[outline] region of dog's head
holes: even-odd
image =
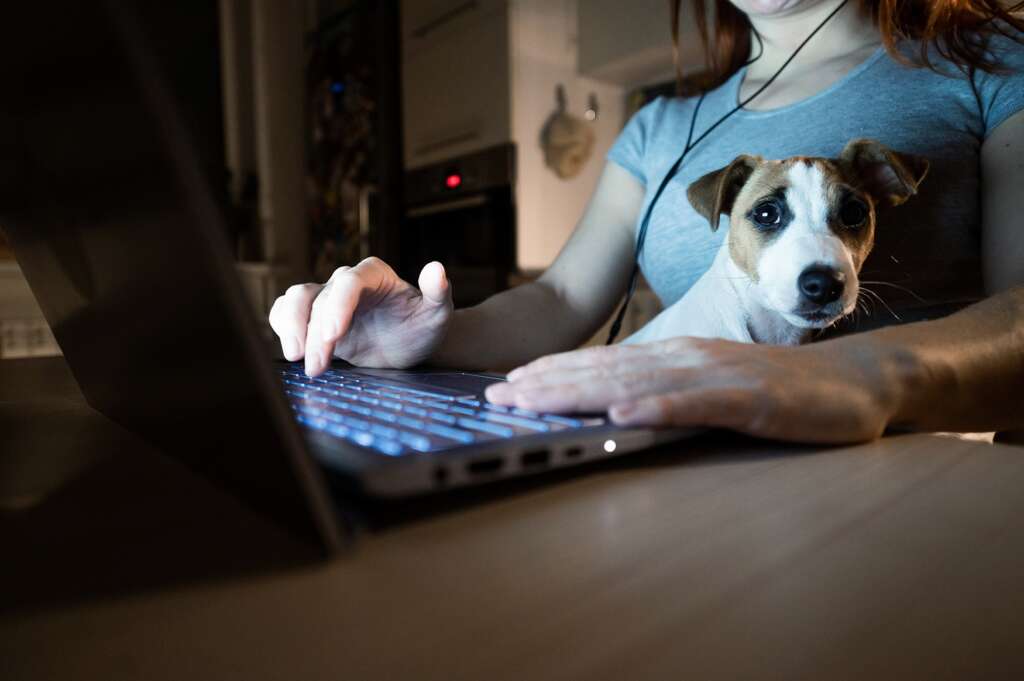
[[[924,158],[891,150],[873,140],[851,140],[837,159],[798,157],[774,161],[743,154],[723,169],[707,174],[689,186],[687,195],[695,210],[709,221],[713,231],[717,229],[722,212],[730,216],[728,246],[731,259],[751,280],[751,293],[762,307],[778,312],[792,325],[804,328],[824,328],[855,309],[859,287],[858,273],[874,242],[876,207],[898,205],[915,194],[929,167]]]

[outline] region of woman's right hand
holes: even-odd
[[[399,278],[392,268],[380,259],[371,256],[353,267],[339,267],[325,284],[302,284],[293,286],[275,301],[269,316],[271,326],[280,339],[284,356],[291,362],[304,358],[307,375],[318,375],[328,368],[332,356],[359,366],[379,368],[405,368],[426,360],[444,338],[453,308],[450,286],[441,263],[432,262],[423,267],[419,277],[419,289]]]

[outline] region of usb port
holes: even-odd
[[[492,458],[479,459],[469,462],[466,467],[467,472],[473,475],[482,475],[493,474],[499,472],[503,466],[504,462],[501,457],[490,457]]]
[[[550,460],[550,453],[548,449],[541,449],[525,452],[521,457],[521,464],[523,468],[547,466]]]

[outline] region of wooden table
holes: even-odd
[[[21,448],[32,447],[32,432],[62,461],[72,452],[105,458],[36,507],[0,516],[0,679],[247,679],[1024,679],[1024,449],[922,435],[893,437],[862,447],[821,449],[781,446],[731,437],[710,438],[531,482],[465,495],[441,507],[410,511],[361,536],[351,553],[328,563],[318,562],[275,526],[156,454],[81,405],[59,360],[0,363],[0,426],[12,431],[27,409],[38,416],[17,437]],[[65,421],[78,428],[72,442],[53,440]],[[25,393],[28,386],[48,387],[50,396]]]

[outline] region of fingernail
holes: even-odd
[[[284,357],[290,361],[294,361],[298,359],[301,351],[298,339],[294,337],[286,337],[282,339],[283,351]]]
[[[489,386],[485,389],[485,397],[491,401],[510,400],[514,394],[514,390],[506,383],[496,383]]]
[[[627,420],[634,416],[637,412],[637,407],[636,403],[614,404],[609,410],[609,415],[614,422],[622,422]]]
[[[609,410],[609,416],[613,422],[619,425],[650,425],[658,422],[658,413],[656,409],[652,408],[652,404],[641,401],[613,405]]]
[[[322,359],[320,353],[314,351],[306,352],[305,361],[305,373],[310,376],[319,372],[322,365]]]

